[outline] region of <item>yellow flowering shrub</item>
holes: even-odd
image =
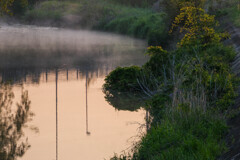
[[[180,29],[180,33],[184,33],[184,37],[182,39],[179,44],[181,46],[194,44],[199,43],[203,45],[206,45],[210,43],[216,43],[220,42],[222,38],[228,38],[228,34],[226,33],[217,33],[214,28],[218,26],[218,22],[215,20],[215,16],[207,14],[202,8],[198,8],[193,6],[189,6],[181,8],[180,13],[180,14],[176,16],[174,21],[170,30],[170,33],[172,33],[174,29],[179,27]]]

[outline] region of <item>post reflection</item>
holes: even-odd
[[[86,134],[89,135],[91,134],[88,129],[88,72],[86,72]]]

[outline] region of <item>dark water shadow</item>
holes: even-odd
[[[143,95],[139,94],[123,93],[122,93],[115,91],[103,90],[103,91],[105,94],[105,100],[112,106],[117,110],[130,111],[136,111],[141,108],[144,108],[144,102]]]

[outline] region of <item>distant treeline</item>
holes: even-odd
[[[20,16],[24,14],[28,9],[33,7],[34,5],[35,4],[40,1],[43,1],[41,0],[14,0],[12,6],[10,8],[11,11],[14,16]]]
[[[153,4],[153,3],[157,1],[158,0],[110,0],[112,1],[120,4],[132,6],[137,7],[148,7]]]

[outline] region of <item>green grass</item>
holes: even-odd
[[[124,10],[113,19],[109,21],[103,22],[103,23],[100,27],[107,31],[117,32],[117,33],[129,35],[140,38],[145,38],[147,39],[149,44],[152,45],[159,45],[166,46],[165,41],[168,34],[167,29],[167,27],[165,21],[166,16],[162,13],[154,13],[153,11],[145,9],[137,9],[129,11],[125,8]]]
[[[223,153],[226,149],[225,143],[223,139],[226,134],[227,126],[225,120],[219,116],[195,110],[190,113],[186,114],[181,111],[175,109],[171,111],[165,111],[160,125],[153,127],[148,132],[135,147],[133,156],[123,155],[118,156],[116,155],[110,160],[214,160]]]
[[[227,127],[225,121],[221,118],[211,114],[204,113],[201,111],[196,111],[185,115],[178,111],[174,110],[173,112],[169,113],[165,113],[160,125],[156,127],[153,127],[145,137],[143,137],[141,142],[137,148],[136,159],[153,160],[214,160],[218,156],[226,149],[223,141],[222,140],[226,132]]]
[[[35,8],[26,12],[24,16],[24,19],[29,22],[36,21],[45,21],[60,22],[65,14],[76,14],[81,7],[82,6],[81,3],[70,2],[66,1],[45,1],[35,6]]]
[[[240,27],[240,6],[238,6],[234,5],[234,7],[226,9],[226,13],[227,11],[228,16],[232,22],[233,22],[235,26]]]

